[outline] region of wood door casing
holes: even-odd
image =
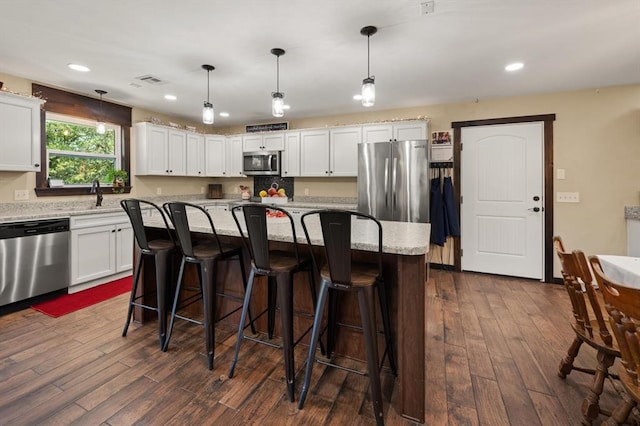
[[[543,162],[544,174],[544,184],[543,207],[545,212],[544,223],[544,281],[548,283],[553,282],[553,246],[552,239],[554,230],[553,224],[553,123],[556,118],[555,114],[522,116],[492,119],[452,122],[451,125],[454,130],[454,182],[460,182],[461,174],[460,158],[461,154],[461,131],[463,127],[532,122],[543,121],[544,143],[544,158]],[[461,271],[461,250],[459,238],[453,238],[454,256],[454,267],[455,271]],[[460,213],[460,187],[456,184],[454,188],[456,204]]]

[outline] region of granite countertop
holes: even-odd
[[[632,220],[640,220],[640,206],[629,206],[625,207],[625,219]]]
[[[68,217],[90,214],[113,213],[123,212],[119,202],[127,196],[104,198],[102,206],[96,208],[94,196],[87,200],[73,201],[43,201],[0,204],[0,222],[8,222]],[[358,207],[354,199],[345,199],[317,198],[303,197],[304,201],[294,201],[277,205],[284,208],[303,208],[318,209],[331,207],[337,209],[354,210]],[[202,195],[185,195],[181,196],[170,196],[144,197],[144,199],[160,205],[168,201],[183,201],[201,205],[227,204],[231,205],[246,202],[239,198],[232,198],[212,199],[202,198]]]
[[[420,255],[425,254],[429,251],[430,223],[414,223],[381,221],[383,228],[383,252],[392,254],[411,255]],[[364,220],[353,219],[352,228],[354,235],[352,243],[352,248],[365,251],[377,251],[377,229],[374,223]],[[215,211],[210,212],[216,231],[220,235],[240,237],[239,231],[231,213],[226,211]],[[273,241],[292,242],[293,238],[288,218],[269,218],[268,223],[268,238]],[[323,246],[322,233],[319,221],[315,216],[307,224],[310,238],[313,245]],[[192,215],[189,219],[191,229],[196,232],[211,233],[211,228],[203,215]],[[298,243],[303,244],[307,243],[305,235],[299,222],[296,222],[296,238]],[[152,225],[165,226],[160,217],[153,217],[146,223]]]
[[[118,213],[124,213],[120,205],[120,200],[129,197],[105,197],[101,207],[95,207],[95,198],[91,196],[91,200],[69,201],[44,201],[0,204],[0,222],[6,222],[68,217],[91,214]],[[227,204],[242,201],[239,199],[207,199],[190,195],[192,196],[185,196],[145,197],[144,199],[155,203],[161,206],[165,202],[178,200],[202,205],[205,204]]]

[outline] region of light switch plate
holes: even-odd
[[[557,192],[556,198],[557,202],[562,203],[580,203],[579,192]]]
[[[557,169],[556,172],[556,176],[558,180],[564,180],[565,178],[565,169]]]

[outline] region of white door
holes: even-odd
[[[543,278],[543,193],[543,122],[461,128],[462,151],[461,156],[461,228],[462,270],[539,279]]]

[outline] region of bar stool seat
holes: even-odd
[[[215,345],[215,322],[216,300],[217,295],[233,298],[240,302],[243,298],[235,298],[218,292],[218,285],[216,277],[216,266],[219,261],[234,259],[238,261],[242,278],[243,286],[247,284],[243,256],[242,247],[222,244],[217,234],[211,217],[205,209],[197,205],[181,202],[170,202],[164,204],[164,208],[172,222],[179,241],[182,257],[175,292],[168,331],[162,350],[167,351],[176,318],[204,326],[205,332],[205,345],[209,370],[213,370],[213,364]],[[195,264],[198,268],[199,287],[189,289],[196,291],[196,294],[187,298],[180,304],[180,296],[183,285],[184,270],[187,263]],[[210,228],[212,238],[202,241],[193,241],[189,224],[189,212],[194,216],[198,215],[206,221]],[[177,312],[182,308],[196,302],[196,298],[201,298],[203,303],[203,322]],[[222,319],[241,309],[239,307],[218,319]],[[254,329],[253,321],[249,312],[250,326]]]
[[[164,346],[166,335],[166,310],[167,278],[170,282],[171,273],[172,255],[177,248],[162,209],[153,203],[144,200],[132,199],[125,199],[120,202],[121,206],[128,216],[131,222],[138,250],[135,272],[128,308],[127,319],[122,334],[125,338],[133,313],[133,308],[138,307],[157,312],[158,322],[158,332],[160,348]],[[148,298],[150,294],[137,295],[143,260],[145,256],[154,258],[156,281],[156,305],[152,306],[145,303],[143,299]],[[163,218],[166,234],[164,239],[157,238],[150,240],[145,229],[141,206],[145,206]]]
[[[337,306],[336,291],[347,291],[357,293],[367,360],[367,373],[370,384],[370,390],[376,421],[379,426],[384,424],[383,415],[383,404],[380,377],[375,311],[375,293],[377,289],[382,316],[386,348],[392,372],[396,374],[396,368],[392,341],[390,319],[385,285],[382,274],[382,225],[372,216],[355,212],[339,210],[317,210],[302,215],[301,221],[309,246],[311,242],[308,230],[308,221],[311,216],[317,216],[321,225],[327,264],[320,269],[321,285],[315,315],[304,380],[297,408],[302,409],[310,386],[313,364],[317,361],[329,366],[340,368],[340,366],[315,359],[315,350],[321,335],[325,303],[329,300],[328,318],[326,330],[328,331],[327,352],[330,357],[333,349],[334,336],[337,326],[336,314]],[[352,261],[351,242],[352,219],[357,219],[372,221],[377,231],[378,250],[375,264]],[[319,262],[313,257],[316,268]],[[348,371],[356,371],[351,369],[343,368]]]

